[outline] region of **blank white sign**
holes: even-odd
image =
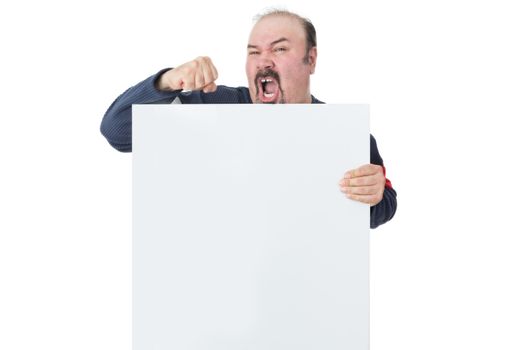
[[[133,105],[133,350],[360,350],[369,348],[369,206],[349,200],[340,192],[338,183],[345,171],[369,162],[369,113],[367,105]]]

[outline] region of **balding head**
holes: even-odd
[[[317,47],[316,31],[314,26],[310,20],[295,13],[287,10],[281,9],[270,9],[255,16],[254,18],[255,24],[264,18],[271,16],[286,16],[294,19],[298,21],[302,27],[304,31],[306,44],[306,50],[304,60],[306,65],[308,62],[308,54],[313,47]]]

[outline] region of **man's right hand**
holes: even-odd
[[[217,87],[215,81],[218,77],[217,71],[210,58],[205,56],[203,57],[199,57],[182,65],[167,71],[157,80],[157,89],[164,91],[185,90],[201,90],[206,93],[215,91]]]

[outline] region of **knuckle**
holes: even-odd
[[[194,60],[190,62],[189,61],[189,65],[188,63],[189,68],[193,70],[198,68],[199,67],[199,63],[198,60]]]

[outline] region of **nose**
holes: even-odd
[[[274,62],[265,54],[261,54],[258,59],[257,64],[257,70],[261,70],[270,69],[274,68]]]

